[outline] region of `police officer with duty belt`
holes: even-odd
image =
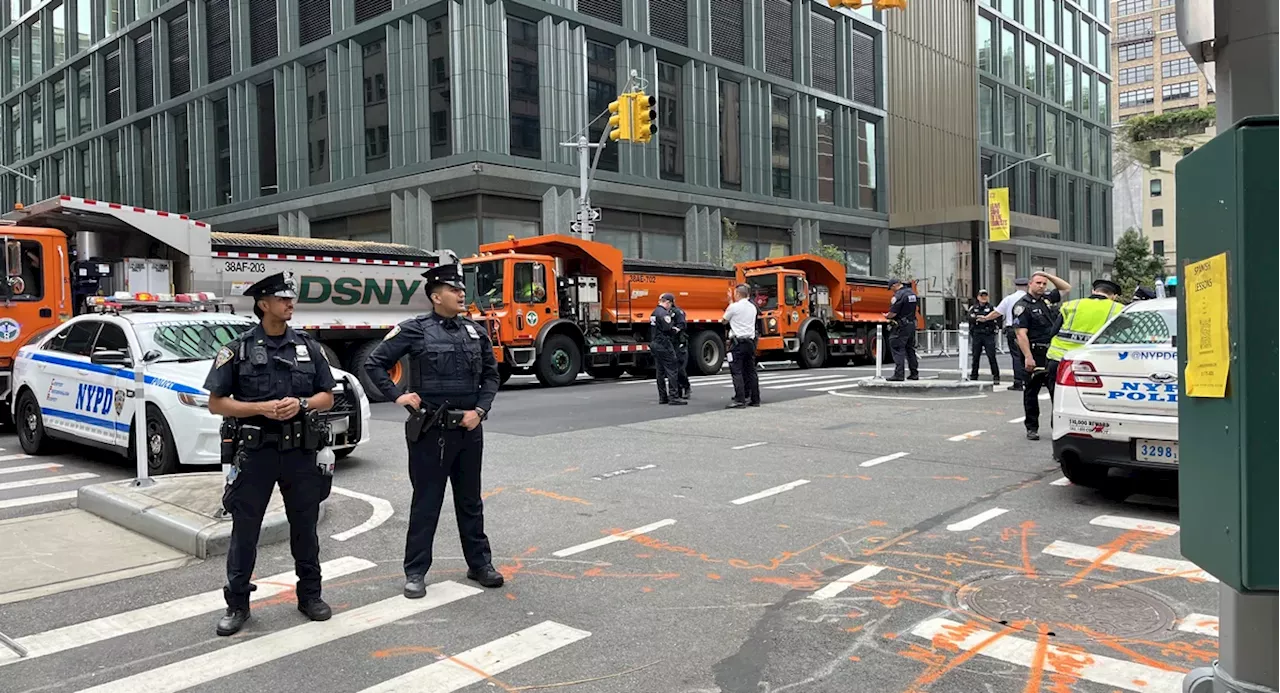
[[[432,564],[432,548],[447,482],[452,484],[455,512],[467,567],[467,578],[492,589],[503,585],[504,577],[493,567],[489,541],[484,531],[481,475],[483,440],[481,421],[487,417],[501,383],[489,336],[482,326],[466,317],[465,285],[457,257],[449,251],[442,251],[442,264],[422,274],[433,312],[405,321],[393,328],[366,361],[365,372],[384,397],[411,410],[406,426],[409,474],[413,490],[403,567],[406,577],[404,595],[412,600],[426,596],[425,578]],[[407,354],[410,358],[410,388],[400,395],[387,370]]]
[[[1060,315],[1050,304],[1052,298],[1070,290],[1070,285],[1059,278],[1044,272],[1036,272],[1031,278],[1025,295],[1013,306],[1012,313],[1017,342],[1026,369],[1027,379],[1023,392],[1026,436],[1030,440],[1039,440],[1038,430],[1040,413],[1038,396],[1041,387],[1046,387],[1052,399],[1057,363],[1053,362],[1054,372],[1049,371],[1048,352],[1052,338],[1060,326]],[[1055,287],[1055,292],[1048,289],[1051,282]]]
[[[650,350],[655,362],[657,386],[660,404],[687,405],[687,401],[683,399],[677,372],[677,342],[680,332],[676,325],[673,313],[674,295],[670,293],[663,293],[651,316]]]
[[[688,369],[689,339],[687,325],[687,316],[681,307],[675,304],[673,295],[671,311],[673,319],[673,324],[677,330],[675,341],[676,351],[677,397],[687,401],[691,395],[691,385],[688,375]]]
[[[296,332],[286,323],[292,316],[297,287],[291,271],[266,277],[243,292],[254,299],[254,312],[261,323],[220,349],[204,385],[209,392],[209,411],[223,417],[223,460],[232,464],[222,503],[233,519],[227,562],[226,611],[215,627],[219,637],[238,633],[250,616],[250,595],[257,587],[249,582],[255,566],[260,529],[274,487],[278,482],[290,525],[290,546],[298,579],[296,589],[299,610],[313,621],[329,620],[332,610],[321,598],[321,572],[316,528],[320,503],[329,496],[332,484],[333,452],[317,453],[329,444],[329,427],[318,414],[333,407],[334,378],[320,345],[304,333]]]
[[[918,297],[910,286],[903,283],[899,278],[890,279],[890,287],[895,293],[889,312],[884,315],[893,323],[893,332],[889,344],[895,365],[894,374],[886,381],[904,381],[904,365],[910,370],[907,379],[918,380],[919,376],[916,349],[916,319],[918,307]]]
[[[994,385],[1000,384],[1000,374],[997,358],[996,339],[997,327],[993,318],[987,319],[992,315],[999,315],[989,301],[989,292],[985,289],[978,291],[977,302],[970,306],[968,313],[972,348],[970,375],[971,380],[978,380],[979,364],[982,353],[986,352]]]

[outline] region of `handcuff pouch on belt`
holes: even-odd
[[[310,451],[319,451],[331,443],[331,428],[328,422],[321,419],[318,412],[312,412],[300,419],[296,418],[282,423],[277,430],[266,430],[260,425],[243,425],[239,427],[239,440],[245,450],[252,451],[269,448],[285,452],[300,449]]]
[[[447,403],[432,410],[424,408],[413,411],[405,424],[406,439],[410,442],[417,442],[426,431],[434,429],[445,430],[452,430],[463,428],[462,422],[467,412],[463,410],[447,409]]]

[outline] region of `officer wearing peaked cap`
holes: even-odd
[[[493,566],[490,545],[484,530],[481,476],[483,441],[482,421],[491,409],[501,381],[489,336],[481,325],[466,317],[465,287],[460,264],[450,251],[442,251],[448,261],[422,274],[433,311],[401,323],[391,330],[366,361],[365,372],[385,397],[412,410],[406,426],[409,475],[413,490],[403,567],[406,577],[404,595],[412,600],[426,595],[426,576],[432,564],[432,550],[446,485],[452,484],[455,512],[469,579],[491,589],[501,586],[505,579]],[[400,393],[387,371],[405,355],[410,357],[410,380],[407,391]]]
[[[205,382],[211,412],[224,418],[223,436],[235,450],[222,505],[234,519],[227,558],[226,613],[217,623],[216,633],[224,637],[238,632],[250,616],[249,605],[260,528],[274,488],[278,483],[290,525],[290,545],[297,575],[298,609],[312,620],[321,621],[331,618],[331,609],[321,598],[321,572],[316,528],[320,503],[329,496],[332,484],[332,454],[322,458],[318,452],[328,444],[328,428],[315,414],[332,408],[335,379],[318,342],[288,326],[298,290],[291,271],[267,276],[243,292],[254,300],[253,310],[260,323],[220,349]]]
[[[677,369],[678,339],[680,332],[673,313],[674,303],[674,295],[670,293],[663,293],[651,315],[650,351],[655,362],[657,386],[660,404],[686,405],[687,401],[682,396]]]

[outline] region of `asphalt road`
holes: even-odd
[[[871,397],[828,383],[764,391],[764,408],[726,411],[727,390],[712,377],[696,388],[690,407],[659,407],[652,383],[588,382],[556,390],[507,387],[486,424],[486,527],[506,586],[482,592],[467,580],[449,500],[439,530],[429,599],[403,600],[401,562],[410,493],[398,415],[381,406],[373,442],[340,464],[334,486],[391,502],[391,518],[342,542],[332,537],[367,522],[375,510],[368,501],[335,492],[321,530],[323,561],[344,560],[346,574],[327,578],[325,596],[337,613],[328,623],[305,625],[288,592],[258,601],[246,631],[230,639],[213,636],[217,610],[153,626],[159,603],[221,590],[223,565],[219,560],[6,605],[0,610],[0,630],[24,643],[61,642],[61,651],[17,663],[0,650],[0,691],[306,690],[316,693],[380,690],[430,691],[539,690],[626,693],[934,692],[983,693],[1148,691],[1178,693],[1182,673],[1216,657],[1216,589],[1180,557],[1173,491],[1166,479],[1135,478],[1126,501],[1063,484],[1044,442],[1023,439],[1018,393],[947,399]],[[0,482],[86,469],[105,478],[128,476],[127,462],[95,461],[96,452],[44,458],[65,468],[4,474],[31,460],[0,460]],[[260,551],[257,584],[293,568],[286,544]],[[77,646],[92,619],[122,614],[131,631]],[[17,449],[13,436],[0,436],[0,448]]]

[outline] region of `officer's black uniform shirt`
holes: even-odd
[[[673,306],[671,311],[672,315],[672,324],[678,331],[675,337],[675,342],[680,346],[684,343],[687,332],[687,320],[686,313],[678,306]]]
[[[490,338],[482,326],[466,317],[444,318],[432,312],[401,323],[391,330],[366,361],[366,373],[386,399],[394,400],[399,394],[387,371],[406,354],[411,358],[410,389],[431,405],[463,409],[478,408],[490,412],[501,382]]]
[[[262,402],[291,397],[309,397],[318,393],[333,391],[336,381],[319,345],[312,339],[287,327],[282,336],[268,336],[260,323],[220,349],[203,386],[213,395],[233,398],[245,402]],[[277,426],[281,423],[262,417],[254,417],[243,422],[255,425]]]
[[[660,304],[652,312],[650,321],[651,325],[650,341],[654,343],[660,343],[672,344],[676,333],[675,319],[670,311]]]
[[[1028,340],[1031,345],[1045,345],[1049,344],[1058,327],[1058,313],[1049,304],[1044,297],[1033,297],[1029,292],[1015,304],[1012,310],[1014,328],[1024,328],[1028,330]]]
[[[892,303],[889,312],[895,316],[894,320],[898,322],[914,323],[916,319],[916,313],[918,305],[917,296],[911,288],[904,286],[896,292]]]
[[[981,322],[977,319],[987,316],[995,310],[994,306],[989,302],[985,303],[976,303],[971,306],[968,312],[968,318],[972,327],[973,333],[982,335],[993,334],[996,332],[996,321]]]

